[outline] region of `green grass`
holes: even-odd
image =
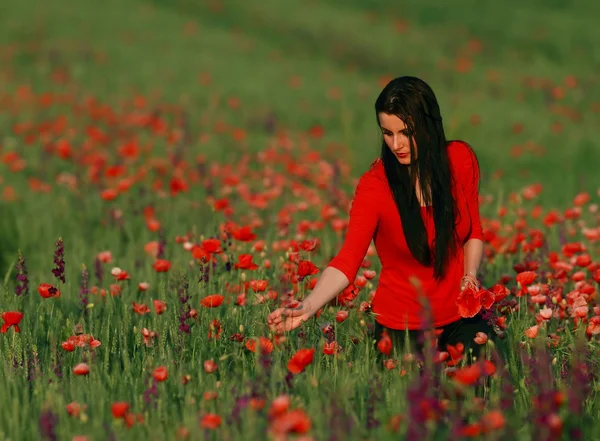
[[[5,278],[0,311],[24,311],[21,333],[0,334],[1,373],[0,440],[40,439],[40,412],[47,407],[58,416],[57,439],[87,434],[90,440],[117,439],[173,440],[177,428],[188,428],[191,439],[264,439],[269,423],[267,412],[272,400],[285,392],[311,418],[313,439],[326,439],[332,429],[350,439],[397,439],[409,427],[407,390],[417,379],[406,362],[407,376],[400,377],[400,367],[390,372],[375,371],[374,353],[367,327],[374,319],[351,308],[349,320],[339,324],[333,319],[339,308],[330,308],[272,352],[272,369],[264,372],[257,355],[229,338],[238,331],[247,338],[270,336],[264,318],[278,303],[270,300],[254,305],[255,293],[247,292],[247,306],[236,306],[237,293],[228,289],[244,279],[265,279],[281,296],[288,287],[280,282],[287,250],[274,251],[277,240],[292,239],[301,220],[320,221],[322,204],[336,201],[315,183],[323,172],[307,154],[316,151],[329,163],[337,161],[350,167],[340,184],[349,199],[356,179],[378,154],[380,140],[372,108],[385,76],[416,75],[430,82],[440,101],[448,139],[465,139],[476,149],[482,168],[481,192],[493,200],[482,205],[483,218],[503,224],[498,234],[513,240],[518,210],[540,204],[545,212],[572,207],[574,195],[586,190],[592,197],[579,222],[566,221],[563,226],[574,231],[566,240],[583,242],[594,260],[598,259],[597,243],[582,236],[581,226],[596,228],[599,220],[589,205],[598,203],[600,150],[595,147],[600,114],[598,29],[593,25],[600,8],[595,2],[531,1],[525,4],[457,0],[450,3],[431,0],[398,3],[377,1],[208,1],[176,0],[81,2],[62,0],[46,3],[27,0],[0,4],[0,156],[13,151],[26,160],[25,170],[15,173],[0,162],[0,276]],[[563,340],[550,353],[556,384],[546,386],[568,393],[573,387],[568,366],[578,351],[572,318],[554,319],[535,341],[526,340],[523,332],[535,323],[536,305],[510,316],[507,339],[498,344],[507,361],[507,380],[499,371],[492,380],[488,409],[498,409],[503,393],[515,402],[505,413],[508,428],[483,439],[530,439],[541,424],[533,421],[534,372],[520,358],[520,348],[531,354],[536,342],[545,342],[545,332],[558,332]],[[229,259],[248,251],[260,265],[269,258],[274,266],[253,271],[226,271],[221,261],[207,283],[199,283],[200,270],[175,237],[189,234],[192,243],[216,235],[227,218],[212,210],[208,196],[232,198],[233,220],[242,225],[261,219],[254,231],[268,244],[264,254],[252,251],[251,244],[236,242]],[[114,201],[101,201],[98,191],[117,184],[105,178],[94,184],[80,157],[91,124],[110,134],[110,143],[91,150],[106,156],[107,166],[122,163],[116,150],[132,137],[151,148],[126,165],[125,177],[146,170],[147,174]],[[582,416],[569,411],[566,404],[556,411],[565,424],[563,439],[570,439],[566,429],[580,425],[587,440],[598,431],[598,342],[589,338],[593,375]],[[37,136],[31,143],[15,131],[15,124],[35,123],[34,134],[63,114],[71,131],[59,134],[70,141],[77,160],[65,160],[43,153],[44,143]],[[295,177],[284,165],[259,156],[279,139],[264,127],[267,116],[274,115],[278,133],[286,132],[292,142],[291,159],[309,170],[308,178]],[[228,167],[257,195],[272,189],[277,176],[284,177],[282,192],[263,209],[251,206],[223,183]],[[169,133],[159,134],[125,124],[136,95],[148,99],[147,111],[161,108]],[[67,284],[59,284],[61,298],[43,299],[36,293],[39,283],[54,283],[52,254],[58,237],[65,239]],[[309,187],[321,200],[305,212],[293,213],[289,232],[276,227],[282,209],[308,198],[293,192],[294,183]],[[321,248],[309,257],[321,269],[340,247],[342,237],[327,227],[301,237],[321,239]],[[188,336],[179,330],[178,280],[189,280],[190,305],[199,311]],[[71,102],[46,106],[36,102],[9,105],[19,87],[30,86],[38,98],[45,92],[72,96]],[[93,356],[83,348],[67,354],[61,346],[79,324],[102,343]],[[287,361],[299,346],[316,348],[314,362],[286,387]],[[90,306],[84,315],[78,303],[82,265],[89,271],[89,286],[110,290],[112,283],[123,287],[119,296],[90,294]],[[526,255],[521,249],[515,254],[501,254],[485,264],[489,287]],[[143,247],[163,234],[172,271],[158,275]],[[168,180],[177,173],[169,155],[181,151],[188,191],[171,198]],[[144,415],[145,422],[128,429],[111,415],[111,404],[127,400],[133,413]],[[167,366],[170,378],[157,386],[157,407],[145,403],[146,380],[157,366]],[[334,322],[338,342],[345,350],[337,357],[321,355],[325,337],[318,325]],[[15,297],[17,251],[26,258],[31,295]],[[167,138],[180,123],[174,107],[185,113],[190,141],[179,151]],[[265,410],[242,409],[236,423],[236,401],[255,390],[267,400]],[[115,113],[117,124],[85,113],[84,103],[92,97]],[[558,227],[548,228],[528,217],[525,233],[539,227],[548,237],[553,251],[561,252]],[[431,439],[447,439],[452,421],[461,418],[451,404],[447,421],[432,424]],[[510,201],[510,194],[538,182],[544,189],[537,199]],[[102,282],[95,275],[94,257],[103,250],[111,250],[115,261],[104,266]],[[141,213],[148,205],[154,208],[164,232],[150,232]],[[199,418],[213,411],[224,419],[215,432],[200,429]],[[200,299],[215,292],[225,295],[228,303],[214,309],[200,308]],[[30,191],[27,179],[35,177],[52,186],[50,194]],[[69,417],[64,407],[73,400],[88,406],[82,417]],[[544,147],[541,157],[528,150],[518,158],[509,154],[515,145]],[[70,370],[86,356],[90,365],[90,376],[77,377]],[[115,282],[109,272],[114,265],[128,271],[132,280]],[[219,340],[208,339],[209,323],[219,319],[223,333]],[[141,339],[142,327],[159,333],[155,343],[148,348]],[[78,179],[74,189],[55,182],[62,172]],[[385,425],[397,414],[405,416],[397,435]],[[132,302],[147,304],[153,312],[142,316],[132,313]],[[462,56],[472,61],[472,69],[461,74],[454,66]],[[168,310],[160,317],[153,310],[152,299],[165,300]],[[307,133],[314,125],[324,126],[324,138],[313,139]],[[481,410],[462,409],[471,423],[481,419]],[[219,367],[216,373],[206,374],[203,361],[213,359]],[[510,208],[507,217],[499,221],[495,210],[504,204]],[[553,87],[562,86],[566,94],[560,101],[551,96]],[[574,282],[551,281],[564,287],[564,295],[575,290]],[[168,161],[164,173],[151,163],[156,158]],[[377,279],[359,294],[362,302],[376,286]],[[248,136],[236,142],[232,129],[243,129]],[[59,71],[69,76],[64,84],[51,79]],[[368,430],[370,416],[382,421],[380,427]],[[19,198],[15,201],[3,200],[11,187]],[[141,294],[136,286],[145,280],[151,290]],[[218,391],[217,400],[204,400],[207,391]],[[206,156],[207,166],[199,171],[197,157]],[[550,129],[555,121],[564,124],[560,134]],[[574,88],[564,86],[570,75],[578,80]],[[122,227],[113,218],[115,208],[121,211]],[[471,53],[473,41],[481,42],[481,52]],[[210,166],[223,166],[218,176],[211,175]],[[546,264],[548,256],[538,252],[532,256]],[[160,179],[165,196],[152,187]],[[375,402],[374,415],[369,416],[368,400]],[[396,30],[398,19],[407,26],[401,33]],[[239,99],[239,109],[227,104],[233,98]],[[519,134],[512,131],[517,122],[525,128]],[[444,378],[444,386],[452,390],[454,382]],[[185,386],[180,379],[186,374],[192,378]],[[587,269],[585,279],[597,289]],[[597,302],[591,297],[589,318]],[[239,167],[246,156],[249,168]],[[302,84],[289,86],[296,77]]]

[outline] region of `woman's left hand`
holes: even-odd
[[[479,281],[476,278],[469,275],[465,276],[463,276],[462,280],[461,278],[460,290],[462,291],[466,289],[469,286],[476,290],[479,289],[480,283],[479,285]]]

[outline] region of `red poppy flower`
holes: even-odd
[[[133,302],[133,308],[134,312],[140,315],[143,315],[151,312],[149,307],[147,305],[143,304],[138,304],[135,302]]]
[[[74,401],[66,405],[66,409],[68,414],[73,417],[78,418],[79,418],[80,415],[82,410],[85,411],[87,407],[86,405],[82,405],[79,403]]]
[[[482,424],[478,422],[474,422],[476,423],[470,423],[465,425],[461,427],[460,432],[459,432],[461,436],[468,438],[472,438],[477,437],[481,434],[482,430]]]
[[[73,373],[76,375],[88,375],[89,373],[89,366],[85,363],[80,363],[73,368]]]
[[[166,304],[164,301],[154,299],[156,300],[153,300],[154,307],[157,315],[161,315],[166,309]]]
[[[520,287],[525,287],[531,284],[536,279],[537,275],[535,272],[531,271],[526,271],[519,273],[516,277],[516,281],[522,286]]]
[[[125,402],[116,402],[112,404],[111,410],[114,418],[123,418],[126,414],[129,409],[129,403]]]
[[[204,261],[208,261],[211,256],[211,253],[207,252],[202,246],[203,245],[196,244],[191,246],[190,250],[193,258],[195,259],[199,259]]]
[[[476,363],[462,368],[456,369],[454,372],[450,371],[449,374],[454,380],[461,384],[469,386],[475,384],[479,379],[482,375],[483,371],[480,363]]]
[[[480,312],[482,306],[480,301],[477,296],[477,292],[474,288],[469,285],[463,290],[459,294],[456,300],[456,305],[457,303],[459,313],[462,317],[469,318],[473,317]]]
[[[269,409],[268,415],[270,419],[273,419],[284,414],[288,411],[291,401],[290,396],[286,395],[280,395],[273,400]]]
[[[213,373],[217,371],[218,367],[217,363],[213,360],[205,360],[203,364],[204,364],[204,368],[205,372],[209,373]]]
[[[499,410],[491,410],[482,416],[481,422],[482,422],[484,432],[488,432],[502,429],[504,426],[506,421],[501,411]]]
[[[302,409],[295,409],[290,411],[289,411],[282,414],[272,421],[270,428],[271,432],[282,439],[287,439],[287,434],[290,433],[305,434],[310,430],[311,424],[311,420]]]
[[[308,365],[312,363],[314,356],[315,348],[308,349],[304,348],[298,350],[290,359],[287,366],[289,371],[294,374],[298,374],[302,372]]]
[[[153,371],[153,375],[154,379],[158,382],[162,382],[166,380],[168,377],[168,371],[166,367],[164,366],[160,366]]]
[[[539,331],[539,325],[535,325],[525,330],[524,332],[527,337],[532,339],[536,337],[538,335]]]
[[[325,342],[324,345],[323,349],[323,353],[327,355],[332,355],[339,352],[339,347],[336,341],[330,342],[332,343]]]
[[[308,240],[303,240],[300,244],[300,248],[301,248],[305,251],[306,251],[310,252],[315,250],[319,245],[319,239],[314,238],[316,239]]]
[[[41,283],[38,287],[38,292],[43,298],[60,297],[60,291],[52,285],[50,284],[45,283]]]
[[[202,428],[207,429],[214,429],[218,428],[221,424],[221,417],[216,414],[210,413],[203,416],[200,424]]]
[[[74,342],[69,340],[69,341],[62,342],[61,345],[64,350],[68,352],[71,352],[75,350],[75,346]]]
[[[464,353],[464,344],[459,342],[455,345],[447,344],[446,347],[448,353],[450,357],[450,361],[446,362],[448,366],[453,366],[458,364],[462,360]]]
[[[500,302],[510,294],[510,290],[505,286],[502,284],[498,283],[493,286],[492,290],[493,294],[494,292],[495,302]]]
[[[493,305],[495,301],[495,297],[494,293],[486,289],[479,289],[476,294],[476,297],[479,301],[483,308],[488,309]]]
[[[303,260],[299,262],[298,267],[298,276],[302,278],[306,277],[307,276],[316,274],[320,271],[319,270],[311,261],[305,260]]]
[[[201,306],[206,307],[204,308],[216,307],[220,306],[223,302],[224,301],[224,297],[223,295],[213,294],[215,295],[210,295],[204,298],[200,301]]]
[[[335,317],[336,321],[336,322],[341,323],[345,321],[348,317],[349,313],[345,310],[341,310],[337,312]]]
[[[268,280],[252,280],[248,283],[254,292],[261,292],[265,291],[268,286]]]
[[[265,337],[259,337],[259,346],[262,352],[267,353],[267,354],[272,352],[274,348],[273,342]],[[248,339],[245,344],[245,347],[252,352],[255,352],[256,348],[256,341],[253,339]]]
[[[599,285],[600,283],[600,269],[596,269],[593,274],[593,278]]]
[[[257,266],[253,261],[253,255],[249,254],[242,254],[238,256],[238,262],[234,264],[234,268],[237,269],[254,270],[258,268],[258,264]]]
[[[256,239],[257,235],[253,233],[252,232],[250,227],[249,226],[245,226],[235,230],[232,234],[235,239],[244,242],[248,242],[253,240]]]
[[[353,300],[357,297],[359,293],[359,288],[353,283],[351,283],[331,302],[335,305],[347,306]]]
[[[153,269],[154,268],[156,272],[168,272],[170,268],[171,264],[170,261],[162,259],[157,259],[153,265]]]
[[[219,239],[207,239],[202,242],[202,247],[206,253],[212,254],[215,253],[222,253],[221,242]]]
[[[383,330],[382,334],[377,344],[377,347],[380,352],[386,355],[390,355],[393,346],[392,341],[386,330]]]
[[[19,323],[20,323],[23,317],[23,313],[15,311],[8,311],[3,313],[2,314],[2,318],[5,323],[2,326],[0,330],[1,333],[6,333],[10,327],[14,327],[15,332],[20,333]]]

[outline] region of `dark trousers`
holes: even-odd
[[[461,342],[464,346],[464,355],[468,362],[471,357],[479,357],[483,346],[474,342],[477,333],[482,332],[486,334],[489,339],[494,339],[495,333],[491,325],[490,326],[479,314],[472,318],[462,318],[454,322],[439,328],[441,332],[437,337],[438,343],[436,348],[440,351],[447,351],[446,345],[455,345]],[[422,355],[425,345],[431,340],[426,340],[426,336],[424,331],[414,330],[398,330],[386,328],[377,322],[375,323],[375,344],[376,346],[385,328],[392,341],[393,347],[395,351],[402,351],[405,349]],[[408,336],[408,347],[406,347],[406,341]],[[430,337],[435,340],[435,334]],[[381,356],[385,357],[382,353]]]
[[[375,341],[377,357],[379,368],[383,369],[383,360],[390,358],[397,358],[397,355],[410,351],[422,362],[425,358],[425,345],[434,342],[436,335],[432,333],[427,339],[424,331],[410,330],[397,330],[386,328],[376,321],[375,328]],[[479,315],[472,318],[464,318],[439,328],[440,333],[437,337],[437,350],[449,352],[446,345],[455,345],[461,342],[464,346],[463,359],[469,364],[473,361],[473,357],[479,358],[483,346],[474,342],[477,332],[484,332],[490,339],[495,340],[496,335],[491,325]],[[393,351],[389,356],[381,353],[377,348],[377,344],[385,328],[392,341]],[[475,396],[485,398],[485,389],[490,387],[490,378],[488,377],[475,387]],[[418,364],[420,373],[423,373],[422,364]]]

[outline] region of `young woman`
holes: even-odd
[[[334,298],[354,280],[372,239],[382,266],[379,283],[371,306],[376,316],[375,337],[377,342],[385,329],[396,347],[404,342],[407,334],[411,343],[420,347],[427,314],[437,330],[438,348],[445,351],[447,344],[462,343],[477,354],[479,347],[473,340],[478,332],[484,332],[491,338],[494,330],[479,316],[469,319],[460,318],[456,302],[459,292],[468,285],[479,287],[477,275],[482,257],[483,245],[478,199],[479,169],[475,152],[463,141],[446,141],[439,106],[433,91],[425,82],[417,78],[405,76],[394,79],[383,89],[375,103],[377,121],[383,136],[381,155],[360,178],[351,207],[349,223],[343,246],[335,258],[326,267],[313,290],[296,309],[280,308],[268,315],[267,322],[274,331],[282,332],[296,328]]]

